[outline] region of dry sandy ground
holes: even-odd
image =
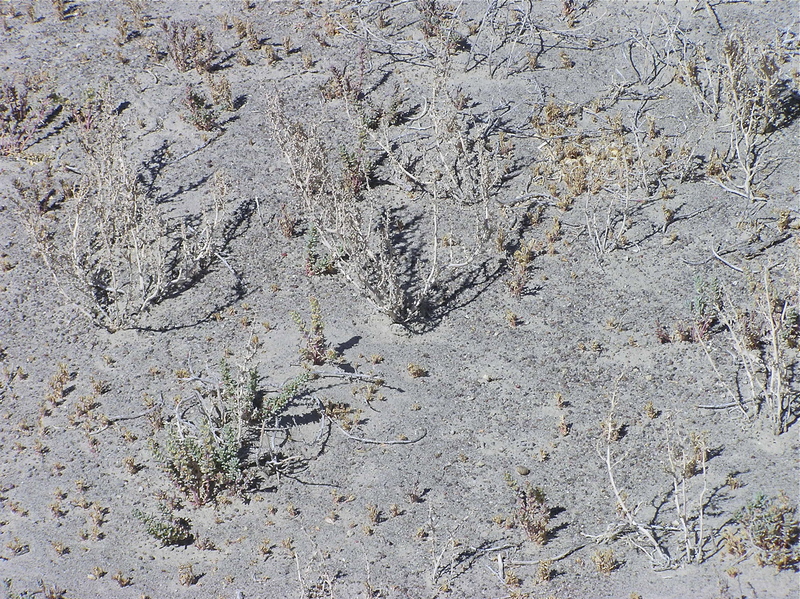
[[[3,151],[0,161],[0,571],[6,597],[488,597],[797,598],[792,510],[797,501],[798,178],[798,4],[786,1],[386,2],[37,2],[0,2]],[[86,315],[125,306],[134,286],[113,299],[107,278],[78,281],[70,257],[82,251],[81,274],[103,257],[99,235],[123,208],[126,189],[152,211],[135,213],[157,233],[160,217],[173,241],[182,229],[197,241],[213,197],[225,202],[223,226],[194,270],[111,332]],[[234,374],[256,368],[256,411],[241,421],[240,484],[196,506],[162,466],[169,435],[201,436],[202,408],[220,387],[224,358]],[[315,141],[299,174],[325,174],[353,214],[408,296],[394,303],[381,297],[387,281],[357,277],[366,248],[343,250],[329,230],[309,258],[313,226],[326,224],[319,188],[298,189],[278,138],[291,157],[294,121]],[[307,347],[290,311],[310,322],[309,296],[318,298],[327,341],[340,361],[310,366],[297,349]],[[164,545],[135,513],[155,515],[161,508],[190,525],[186,541]],[[209,45],[185,50],[186,70],[169,50],[169,28],[191,21],[185,35]],[[107,204],[100,226],[85,225],[77,206],[89,196]],[[329,375],[309,380],[292,394],[285,385],[309,369]],[[110,138],[126,163],[95,159]],[[215,106],[186,107],[188,88]],[[394,325],[387,311],[406,305],[408,321]],[[346,251],[326,274],[321,263],[328,252]],[[282,389],[289,401],[261,420]],[[761,493],[773,512],[752,511]],[[28,90],[28,110],[10,90]],[[756,530],[772,516],[772,531]],[[422,289],[431,271],[437,284]],[[98,163],[110,167],[93,180]]]

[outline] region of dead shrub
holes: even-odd
[[[196,219],[168,219],[148,194],[136,169],[132,168],[126,154],[126,142],[118,116],[100,109],[89,117],[79,115],[79,141],[86,160],[82,176],[72,183],[62,183],[61,190],[56,190],[51,178],[33,175],[29,183],[17,182],[16,210],[37,246],[38,251],[51,271],[59,291],[82,312],[98,324],[112,331],[132,325],[152,306],[185,289],[211,265],[219,245],[227,190],[224,177],[219,172],[213,177],[212,204]],[[53,206],[62,204],[65,212],[60,222],[48,217]]]

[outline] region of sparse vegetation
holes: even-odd
[[[195,23],[188,22],[163,21],[162,27],[167,39],[167,52],[177,70],[181,72],[196,69],[199,73],[211,71],[215,52],[212,33]]]
[[[181,586],[189,587],[197,583],[199,577],[194,573],[193,569],[193,565],[190,563],[186,563],[180,565],[178,569],[178,579]]]
[[[204,596],[369,597],[642,597],[660,584],[676,595],[784,597],[796,588],[799,531],[791,459],[800,407],[796,147],[800,122],[800,43],[795,16],[778,2],[463,2],[268,2],[186,3],[11,0],[0,3],[4,74],[0,83],[0,480],[0,563],[8,599],[125,593],[144,599],[181,587]]]
[[[416,363],[409,363],[407,367],[408,373],[414,378],[419,378],[428,376],[428,372],[425,368],[420,365]]]
[[[191,88],[187,88],[184,100],[184,104],[189,112],[184,116],[185,120],[201,131],[211,131],[217,128],[217,116],[213,106],[208,100],[203,93]]]

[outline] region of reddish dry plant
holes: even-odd
[[[185,72],[193,68],[199,73],[212,71],[212,63],[215,53],[212,33],[191,22],[174,22],[164,21],[161,26],[167,36],[168,54],[172,59],[178,71]]]
[[[517,498],[517,504],[514,518],[515,522],[525,530],[529,539],[539,545],[544,545],[548,538],[548,529],[551,513],[543,490],[538,487],[533,487],[527,480],[522,487],[507,473],[505,477],[507,485],[513,490]]]

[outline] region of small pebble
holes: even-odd
[[[530,472],[530,469],[524,466],[518,466],[517,465],[516,470],[519,474],[523,476],[527,476]]]

